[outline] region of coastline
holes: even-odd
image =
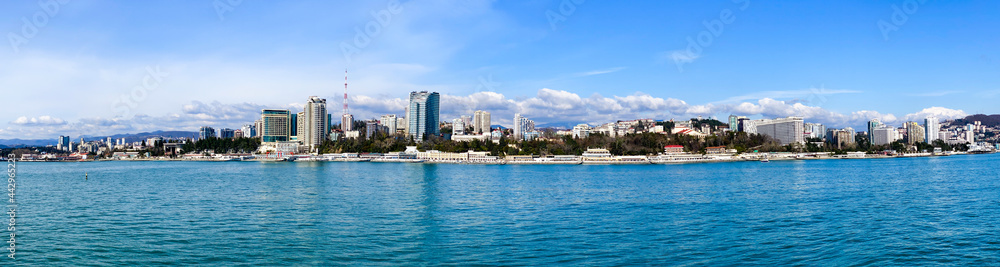
[[[584,159],[572,160],[508,160],[504,159],[490,160],[447,160],[425,159],[383,159],[357,158],[317,159],[313,158],[305,160],[256,158],[246,159],[206,159],[200,158],[196,159],[174,158],[130,159],[63,160],[19,160],[19,162],[105,162],[109,161],[128,162],[299,162],[360,162],[385,163],[436,164],[494,165],[664,165],[757,161],[764,163],[771,161],[816,160],[838,160],[842,159],[853,160],[931,157],[943,157],[957,155],[974,155],[993,154],[999,152],[977,153],[960,152],[943,154],[919,153],[896,155],[865,154],[861,157],[842,155],[834,155],[818,156],[813,153],[766,153],[731,155],[702,155],[696,158],[664,159],[659,156],[647,157],[643,160],[624,161],[603,159],[599,160],[588,160]],[[684,156],[699,156],[699,154],[685,154]]]

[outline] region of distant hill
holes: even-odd
[[[188,131],[155,131],[153,132],[148,132],[133,134],[125,133],[127,134],[120,134],[108,136],[82,136],[85,141],[104,139],[108,137],[115,139],[125,138],[125,142],[135,142],[154,137],[160,137],[170,139],[191,138],[195,138],[198,136],[198,132]],[[70,141],[79,142],[79,137],[72,137]]]
[[[975,115],[971,115],[966,117],[962,119],[957,119],[952,123],[956,125],[961,125],[970,124],[976,121],[980,121],[984,125],[991,127],[995,127],[1000,125],[1000,114],[989,115],[981,114],[977,114]]]
[[[561,129],[565,130],[566,129],[571,129],[579,123],[559,122],[555,123],[551,123],[541,124],[534,126],[537,128],[544,128]]]
[[[125,138],[125,142],[136,142],[153,137],[160,137],[170,139],[193,138],[197,137],[198,133],[191,131],[156,131],[133,134],[120,134],[108,136],[82,136],[85,141],[102,140],[109,138],[116,139]],[[0,139],[0,147],[22,147],[45,146],[52,145],[54,146],[59,142],[55,139],[39,139],[35,140],[13,139]],[[81,136],[71,136],[71,142],[79,143]]]
[[[7,147],[28,147],[39,146],[56,145],[57,142],[56,139],[41,139],[35,140],[13,139],[0,139],[0,145],[3,145]]]

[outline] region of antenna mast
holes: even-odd
[[[345,70],[345,87],[344,94],[343,107],[343,111],[344,115],[345,115],[349,114],[348,101],[348,96],[347,92],[348,86],[348,74],[346,68]]]

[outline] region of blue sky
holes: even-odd
[[[8,2],[0,12],[0,29],[8,39],[0,47],[0,85],[5,111],[0,117],[0,138],[49,138],[60,135],[94,135],[162,130],[197,130],[198,126],[234,127],[254,121],[261,108],[300,108],[309,95],[328,98],[331,113],[340,114],[345,68],[350,70],[351,111],[362,120],[384,114],[402,114],[408,92],[422,89],[443,93],[442,118],[448,120],[481,109],[493,112],[494,124],[508,124],[518,111],[541,124],[599,123],[638,118],[675,119],[736,114],[760,117],[798,116],[833,127],[860,126],[873,117],[896,124],[933,115],[949,119],[977,113],[996,114],[1000,90],[1000,2],[992,1],[642,1],[303,1],[42,1]]]

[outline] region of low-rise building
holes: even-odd
[[[684,147],[679,145],[668,145],[664,147],[664,153],[673,154],[680,153],[684,153]]]
[[[718,146],[714,147],[708,147],[705,149],[707,154],[722,154],[726,153],[726,147],[722,146]]]

